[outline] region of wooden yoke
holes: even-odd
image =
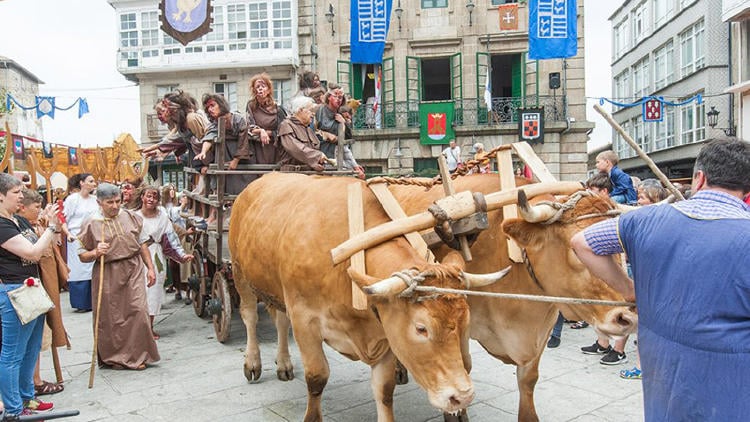
[[[441,153],[438,158],[439,169],[444,190],[445,196],[451,196],[455,195],[455,190],[452,184],[452,180],[447,166],[446,157]],[[459,235],[458,238],[459,243],[463,257],[466,262],[470,262],[472,258],[471,252],[468,243],[468,241],[465,235]]]
[[[348,209],[349,231],[350,238],[364,232],[364,218],[362,192],[360,183],[353,183],[348,185]],[[352,285],[352,305],[354,309],[361,310],[367,309],[367,298],[365,294],[354,281],[351,281]],[[360,250],[351,256],[350,263],[350,267],[361,274],[366,274],[365,261],[365,250]]]
[[[13,149],[12,132],[11,134],[9,124],[6,120],[5,125],[5,140],[6,144],[5,153],[0,162],[0,172],[4,172],[7,168],[9,175],[13,173],[11,165],[10,167],[11,156]]]
[[[41,174],[45,181],[47,187],[46,192],[47,200],[47,204],[52,203],[52,190],[51,178],[58,164],[57,160],[57,156],[53,155],[51,159],[51,164],[47,170],[44,169],[36,159],[35,151],[32,148],[27,155],[27,159],[29,162],[31,168],[35,172]]]

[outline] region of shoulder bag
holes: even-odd
[[[27,324],[43,314],[54,308],[54,304],[43,287],[39,278],[28,277],[23,283],[21,287],[7,292],[11,303],[15,310],[22,324]]]

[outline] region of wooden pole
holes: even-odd
[[[447,165],[446,157],[441,153],[438,157],[439,170],[441,177],[443,189],[446,196],[451,196],[455,195],[455,190],[452,184],[451,176]],[[466,236],[460,235],[458,239],[462,255],[465,261],[469,262],[473,260]]]
[[[666,176],[650,158],[624,130],[602,107],[597,104],[593,107],[598,113],[604,117],[607,121],[623,138],[636,152],[644,161],[661,182],[673,195],[680,200],[684,200],[685,199],[681,192],[675,188]]]
[[[360,183],[353,183],[348,186],[348,223],[350,236],[354,236],[364,232],[364,216],[362,186]],[[367,296],[358,286],[353,280],[352,282],[352,304],[354,309],[361,310],[367,309]],[[365,251],[361,250],[353,255],[350,260],[350,267],[362,274],[366,274],[365,257]]]
[[[51,348],[52,357],[53,361],[53,365],[55,373],[57,383],[62,383],[64,380],[61,369],[59,357],[57,347],[53,344]]]
[[[99,281],[99,285],[97,297],[96,312],[94,327],[94,335],[92,356],[90,368],[90,374],[88,387],[89,389],[93,388],[94,378],[97,361],[98,347],[98,332],[103,288],[104,274],[104,254],[100,258]]]

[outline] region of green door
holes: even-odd
[[[511,91],[516,109],[522,107],[523,99],[523,74],[522,55],[518,54],[512,57],[511,68]],[[512,113],[511,117],[511,121],[516,122],[517,120],[517,113]]]
[[[383,123],[383,127],[391,128],[396,126],[396,121],[395,70],[393,57],[383,58],[382,69],[381,94],[381,98]]]
[[[455,111],[454,118],[455,125],[463,125],[463,108],[464,110],[463,101],[462,67],[462,56],[460,52],[450,56],[451,97],[454,102]]]
[[[407,125],[410,127],[419,127],[419,104],[422,97],[421,88],[422,84],[421,77],[421,61],[420,57],[406,56],[406,75]]]

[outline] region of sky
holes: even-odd
[[[138,88],[116,70],[117,30],[115,10],[104,0],[0,0],[0,20],[3,30],[0,40],[0,56],[9,57],[46,83],[40,86],[40,95],[56,97],[57,106],[69,106],[79,97],[86,98],[91,112],[78,119],[76,107],[69,111],[57,111],[54,119],[43,117],[45,141],[73,146],[109,145],[121,133],[126,132],[140,140],[140,128]],[[589,98],[611,96],[611,27],[608,18],[623,1],[583,0],[585,8],[586,94]],[[592,108],[597,100],[589,99],[587,110],[587,120],[595,122],[597,127],[592,133],[589,148],[596,148],[610,141],[611,131],[607,123]]]

